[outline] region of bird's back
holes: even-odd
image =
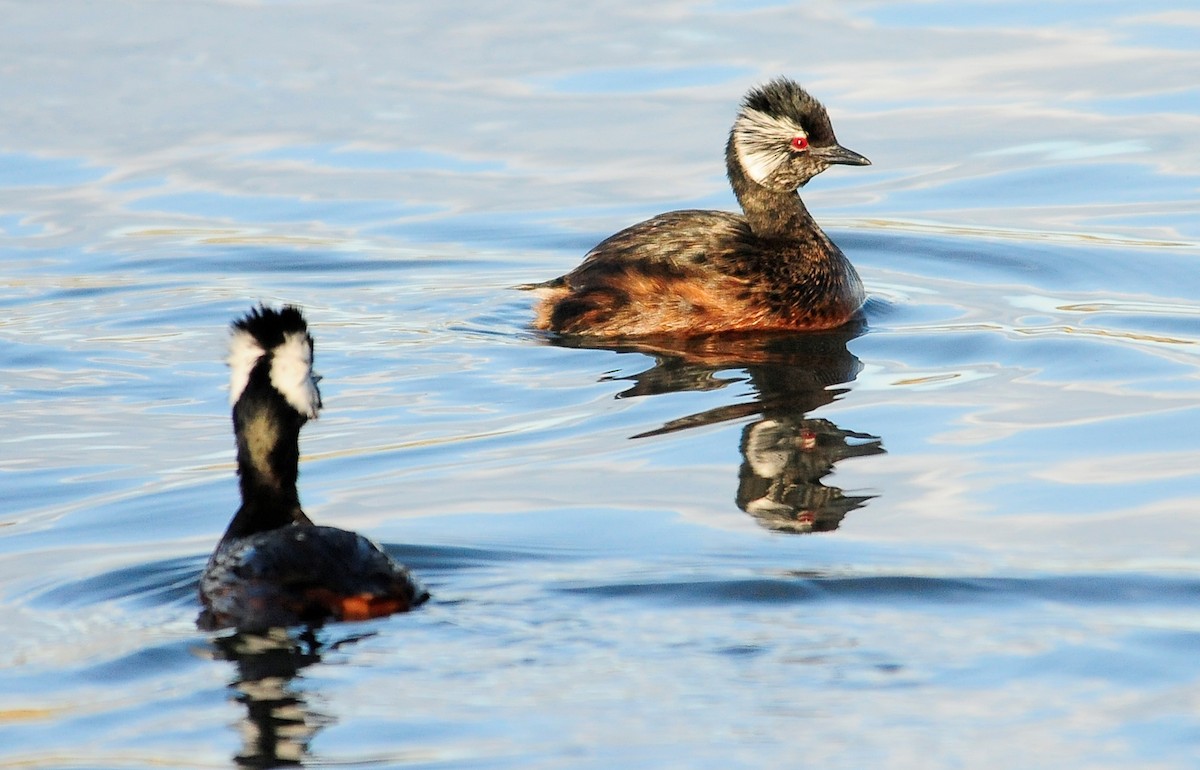
[[[733,331],[757,331],[802,328],[831,328],[845,322],[863,302],[857,276],[838,248],[815,226],[783,237],[759,237],[742,216],[719,211],[681,210],[660,215],[620,231],[597,245],[574,271],[538,287],[543,297],[534,326],[570,334],[628,337],[662,334],[694,335]]]
[[[743,217],[725,212],[704,210],[680,210],[662,214],[627,228],[607,238],[590,251],[579,266],[565,276],[538,287],[545,298],[534,326],[569,333],[584,333],[611,336],[634,336],[665,332],[699,333],[728,329],[730,311],[740,314],[748,284],[732,267],[755,249],[755,239]]]
[[[223,542],[212,555],[201,578],[201,593],[205,605],[200,624],[211,629],[234,626],[243,631],[329,620],[360,620],[408,610],[424,602],[429,596],[407,571],[373,543],[361,535],[334,527],[295,524]]]

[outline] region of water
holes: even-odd
[[[1197,15],[1182,3],[994,4],[524,4],[501,15],[479,4],[64,3],[6,7],[0,74],[0,222],[2,250],[0,497],[0,767],[213,767],[280,762],[411,767],[1192,768],[1200,751],[1198,497],[1198,87]],[[859,267],[871,294],[866,326],[845,333],[608,350],[565,347],[528,330],[531,298],[509,287],[563,273],[605,234],[664,209],[735,206],[722,178],[721,149],[737,101],[747,86],[781,73],[799,78],[829,105],[840,140],[876,165],[827,171],[804,190],[812,211]],[[370,533],[425,580],[435,599],[413,615],[261,639],[198,632],[195,576],[236,504],[223,360],[227,323],[257,300],[303,304],[314,328],[326,411],[304,431],[301,494],[313,518]]]

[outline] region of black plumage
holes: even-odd
[[[425,601],[429,595],[409,573],[373,542],[359,534],[332,527],[314,525],[301,508],[297,487],[300,430],[322,405],[312,366],[313,341],[300,310],[290,306],[277,310],[261,306],[233,323],[230,359],[232,408],[242,503],[206,565],[200,581],[200,594],[204,609],[198,623],[205,628],[237,627],[241,631],[259,631],[268,627],[337,620],[356,620],[409,610]]]

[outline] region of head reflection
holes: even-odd
[[[656,364],[640,373],[619,379],[633,383],[618,398],[723,388],[734,382],[749,382],[753,392],[753,401],[729,404],[676,419],[633,438],[643,438],[736,419],[753,418],[742,430],[740,449],[742,457],[735,500],[738,507],[768,529],[795,534],[835,530],[846,515],[871,499],[872,495],[847,495],[841,489],[822,482],[844,458],[884,453],[879,436],[843,429],[827,419],[810,417],[809,413],[846,393],[862,366],[846,345],[864,330],[860,324],[825,333],[771,335],[737,335],[682,339],[644,339],[601,345],[576,339],[559,339],[559,345],[601,347],[622,352],[638,352],[653,356]]]
[[[739,508],[754,516],[763,525],[774,530],[797,533],[830,531],[837,528],[847,513],[864,505],[872,497],[868,495],[846,495],[840,488],[824,485],[821,480],[832,471],[836,462],[847,457],[875,454],[884,452],[877,437],[843,430],[827,420],[781,415],[755,421],[744,428],[741,442],[742,462],[736,499]]]
[[[243,746],[233,760],[239,767],[268,768],[303,765],[308,757],[310,741],[320,729],[332,723],[334,719],[311,709],[303,690],[296,686],[296,678],[302,669],[320,661],[323,646],[313,629],[274,628],[262,633],[239,633],[214,639],[215,657],[236,663],[237,676],[230,686],[236,700],[246,707],[246,716],[239,724]],[[361,635],[336,642],[331,648],[358,641]]]

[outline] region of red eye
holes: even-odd
[[[806,150],[808,148],[809,144],[808,140],[806,136],[797,136],[791,139],[790,145],[793,150],[800,151]]]

